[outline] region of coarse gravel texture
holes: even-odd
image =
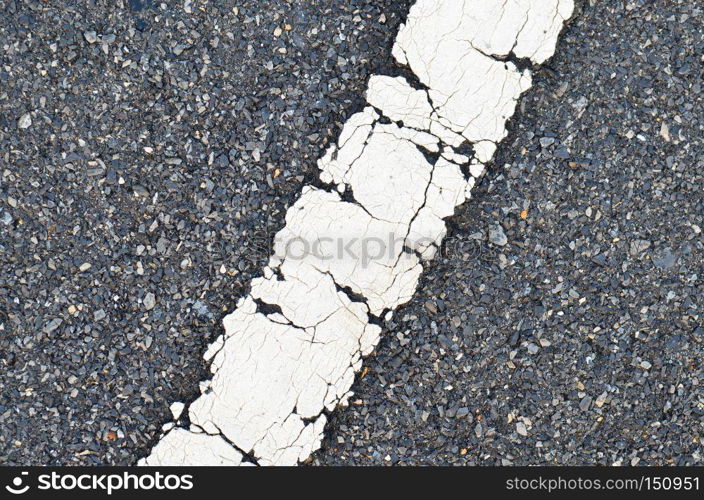
[[[551,63],[538,73],[512,124],[512,133],[500,148],[495,167],[455,219],[442,256],[429,267],[413,302],[388,323],[384,339],[355,384],[351,407],[334,414],[323,449],[314,457],[313,464],[612,465],[702,465],[701,440],[704,433],[704,282],[704,122],[702,6],[690,1],[653,2],[644,1],[592,1],[568,28]]]
[[[170,414],[167,406],[174,401],[190,401],[198,394],[198,383],[208,377],[201,353],[222,330],[221,321],[269,258],[273,234],[283,225],[285,209],[296,199],[305,180],[317,176],[316,160],[339,134],[342,121],[361,108],[368,75],[391,63],[391,44],[412,0],[204,1],[155,2],[144,0],[37,2],[0,1],[0,227],[0,464],[131,464],[147,453]]]

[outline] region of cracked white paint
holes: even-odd
[[[565,22],[572,14],[574,6],[572,0],[419,0],[411,9],[407,21],[398,34],[394,54],[398,58],[404,52],[430,65],[438,62],[445,58],[461,59],[466,55],[468,46],[485,55],[503,57],[513,53],[516,57],[529,59],[539,65],[553,55],[557,38]],[[444,49],[456,43],[464,44],[457,46],[460,50],[453,53]],[[415,71],[420,78],[422,73]]]
[[[372,75],[370,79],[367,92],[367,101],[373,106],[381,110],[385,116],[394,121],[403,122],[403,126],[429,132],[446,144],[455,147],[459,146],[465,141],[463,137],[442,124],[440,118],[431,105],[427,90],[415,89],[402,77],[392,77],[380,75]]]
[[[354,376],[378,342],[381,330],[376,321],[411,299],[423,268],[421,261],[433,258],[446,233],[445,220],[464,202],[495,153],[497,143],[507,135],[506,122],[513,114],[520,95],[531,86],[531,71],[502,58],[524,58],[538,65],[553,55],[558,35],[573,10],[573,0],[418,0],[396,38],[392,56],[410,71],[409,77],[372,75],[366,96],[369,106],[346,121],[339,139],[318,162],[321,181],[331,188],[305,187],[299,200],[287,211],[285,227],[275,236],[274,253],[262,278],[253,280],[250,292],[224,321],[225,333],[210,346],[204,358],[211,361],[212,379],[201,384],[202,395],[187,408],[190,429],[177,426],[184,405],[173,404],[174,423],[168,424],[160,441],[140,465],[236,465],[240,464],[291,465],[306,460],[320,445],[328,412],[347,402]]]
[[[307,187],[298,201],[286,214],[286,227],[275,237],[274,254],[270,266],[279,268],[284,276],[294,279],[304,279],[313,272],[329,274],[338,286],[351,288],[353,292],[363,295],[371,313],[378,316],[384,309],[392,309],[410,300],[415,290],[422,268],[416,255],[402,251],[407,226],[373,217],[360,205],[342,201],[338,194],[314,188]],[[311,242],[311,252],[302,260],[295,244],[300,241]],[[372,241],[386,246],[383,256]],[[365,251],[365,244],[374,245],[373,251]],[[345,252],[340,252],[340,245],[345,246]],[[313,252],[312,243],[318,243]]]
[[[188,465],[211,466],[236,466],[242,464],[242,454],[220,437],[190,431],[180,428],[174,428],[162,438],[152,450],[150,455],[140,461],[138,465],[153,466],[179,466]]]

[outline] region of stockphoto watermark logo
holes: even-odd
[[[194,488],[193,476],[189,474],[164,474],[160,472],[136,473],[127,472],[115,473],[60,473],[55,471],[45,474],[39,474],[35,485],[29,485],[29,473],[23,471],[17,476],[5,487],[8,492],[14,495],[21,495],[27,493],[30,489],[44,491],[81,491],[102,492],[110,495],[118,491],[163,491],[190,490]]]
[[[10,493],[16,495],[20,495],[26,493],[30,488],[26,481],[29,472],[22,471],[19,476],[14,477],[11,482],[11,484],[5,486],[5,489]]]
[[[323,235],[309,239],[297,236],[285,239],[281,238],[276,240],[274,245],[275,257],[284,260],[298,261],[312,259],[323,261],[349,261],[361,264],[365,269],[370,263],[379,261],[386,262],[396,259],[408,244],[407,239],[391,233],[383,237],[327,236]],[[416,242],[415,247],[424,244],[428,245],[432,242]]]
[[[376,263],[387,265],[397,262],[400,255],[405,252],[416,253],[426,257],[461,258],[476,255],[480,251],[481,241],[469,239],[446,238],[441,246],[437,248],[437,239],[412,234],[404,235],[389,233],[388,235],[368,237],[317,235],[313,238],[305,238],[298,236],[285,235],[274,238],[273,245],[274,258],[279,261],[298,261],[309,260],[327,262],[351,262],[357,267],[366,268]],[[261,242],[254,249],[263,251],[259,257],[269,255],[269,247]]]

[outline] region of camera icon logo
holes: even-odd
[[[6,490],[12,494],[18,495],[26,493],[30,489],[29,485],[22,486],[23,484],[23,476],[27,476],[28,472],[23,471],[19,476],[15,477],[12,481],[12,485],[5,485]]]

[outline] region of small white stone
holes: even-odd
[[[32,124],[32,120],[31,115],[30,113],[26,113],[21,116],[18,121],[18,128],[22,129],[26,129],[30,127]]]
[[[87,42],[91,44],[95,43],[98,39],[97,35],[95,31],[87,31],[85,32],[84,33],[84,37]]]
[[[143,300],[143,304],[146,310],[150,310],[154,308],[156,303],[156,299],[154,293],[150,292],[148,292],[145,296]]]
[[[179,419],[185,407],[184,403],[180,402],[175,402],[170,406],[170,410],[173,416],[173,418],[176,422]]]

